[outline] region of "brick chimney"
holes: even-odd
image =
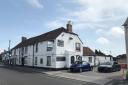
[[[25,37],[20,38],[22,39],[22,42],[28,39]]]
[[[70,21],[68,21],[67,26],[67,31],[72,33],[73,32],[72,29],[72,22]]]

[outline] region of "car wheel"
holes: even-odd
[[[90,71],[94,70],[93,69],[93,67],[90,67]]]
[[[121,69],[120,67],[118,71],[122,70]]]
[[[81,67],[79,71],[81,73],[83,71]]]
[[[115,72],[115,69],[113,68],[112,67],[111,72]]]

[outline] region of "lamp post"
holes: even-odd
[[[9,44],[8,51],[9,63],[10,65],[11,63],[11,57],[10,59],[11,55],[11,49],[10,51],[11,40],[9,40]]]
[[[125,40],[126,52],[127,65],[127,71],[128,69],[128,17],[127,19],[123,25],[121,26],[124,26]]]

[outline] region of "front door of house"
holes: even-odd
[[[71,63],[72,65],[75,61],[75,57],[73,56],[71,56]]]
[[[22,66],[24,66],[24,64],[25,58],[23,57],[22,56],[21,61]]]
[[[51,56],[47,56],[47,66],[51,66]]]

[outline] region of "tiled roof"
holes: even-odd
[[[105,54],[99,50],[100,51],[95,50],[95,54],[98,56],[106,56],[106,54]]]
[[[118,55],[117,58],[119,59],[126,58],[126,54],[121,54],[123,55]]]
[[[96,54],[88,47],[83,47],[83,56],[94,56]]]
[[[56,39],[62,32],[70,33],[71,34],[79,36],[77,34],[68,32],[67,29],[66,29],[62,27],[51,31],[38,36],[30,38],[22,42],[21,42],[12,49],[23,47],[30,45],[32,45],[36,43],[44,41],[48,41]]]

